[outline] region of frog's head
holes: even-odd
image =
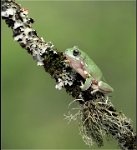
[[[68,57],[72,59],[79,60],[81,57],[81,53],[82,51],[76,46],[72,47],[74,48],[70,48],[66,49],[64,53],[66,57]]]

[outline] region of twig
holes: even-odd
[[[71,95],[76,99],[82,99],[79,101],[80,108],[76,116],[80,123],[80,131],[84,140],[88,145],[92,145],[92,142],[96,142],[98,146],[103,146],[103,134],[109,134],[118,141],[119,146],[124,150],[129,149],[136,149],[135,141],[137,136],[133,133],[133,129],[129,120],[124,114],[116,111],[116,110],[110,101],[107,96],[99,92],[95,94],[91,94],[92,89],[91,87],[85,91],[81,91],[80,86],[84,79],[77,73],[71,68],[68,65],[65,61],[65,56],[64,58],[63,52],[59,52],[54,46],[51,42],[46,42],[38,36],[36,31],[32,27],[33,19],[28,17],[28,10],[23,8],[13,0],[2,0],[1,3],[2,4],[1,11],[2,19],[5,20],[6,24],[11,28],[13,32],[13,36],[14,40],[18,42],[22,48],[26,49],[28,53],[32,55],[34,60],[38,63],[36,64],[44,67],[46,72],[48,72],[51,76],[51,77],[55,79],[57,83],[56,88],[58,89],[65,88],[67,93]]]

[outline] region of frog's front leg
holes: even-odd
[[[88,89],[91,85],[92,84],[92,80],[94,80],[94,78],[90,75],[89,74],[85,81],[85,83],[80,86],[81,90],[84,91]]]

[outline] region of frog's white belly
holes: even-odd
[[[85,79],[87,78],[87,74],[85,74],[85,71],[83,67],[84,64],[80,61],[67,56],[66,56],[69,61],[70,66],[78,73]]]

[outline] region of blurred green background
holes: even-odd
[[[136,39],[135,34],[135,1],[129,1],[122,2],[118,1],[76,1],[56,1],[18,1],[22,6],[29,9],[29,16],[34,18],[35,22],[33,26],[37,31],[39,36],[41,36],[47,41],[52,41],[57,48],[61,51],[64,51],[65,49],[76,45],[83,50],[88,53],[91,58],[96,62],[103,72],[106,79],[115,90],[112,96],[112,102],[119,111],[123,111],[127,117],[131,118],[135,130],[135,108],[135,92],[136,88],[135,81],[135,60],[136,62],[135,51],[136,46],[135,43]],[[81,148],[82,149],[89,148],[83,141],[79,133],[77,122],[71,122],[70,124],[65,120],[63,115],[68,112],[68,105],[73,99],[63,90],[59,91],[55,89],[55,81],[46,73],[42,67],[38,67],[31,57],[25,50],[20,47],[18,43],[13,41],[11,29],[2,21],[2,31],[1,35],[2,39],[2,149],[13,149],[17,148],[28,149],[54,148],[75,149]],[[101,148],[106,149],[118,149],[116,141],[112,139],[105,141],[105,145]],[[97,148],[95,145],[93,148]]]

